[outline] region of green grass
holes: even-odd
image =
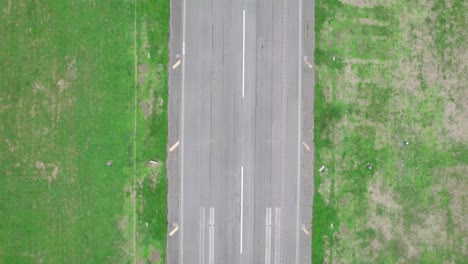
[[[444,1],[425,1],[434,5],[396,1],[383,6],[362,8],[336,1],[316,1],[316,50],[315,123],[316,163],[312,253],[314,263],[332,262],[349,263],[437,263],[447,260],[459,261],[463,258],[462,239],[466,239],[466,227],[461,223],[468,215],[467,211],[455,205],[464,203],[465,196],[457,194],[456,186],[466,186],[467,180],[468,153],[466,140],[453,138],[453,127],[446,126],[447,104],[453,101],[459,108],[463,101],[451,98],[447,93],[462,97],[464,77],[460,70],[462,62],[457,54],[467,45],[461,42],[466,36],[467,21],[461,16],[468,8],[462,1],[456,1],[448,8]],[[326,164],[327,169],[320,174],[317,169]],[[408,140],[410,145],[402,146],[403,140]],[[372,171],[365,167],[372,163]],[[446,247],[447,242],[457,246]],[[448,77],[452,82],[444,82]]]
[[[143,209],[139,214],[139,233],[141,246],[144,250],[142,256],[147,259],[151,248],[158,250],[161,257],[161,263],[165,263],[166,255],[167,210],[166,150],[168,129],[167,124],[168,81],[167,77],[169,22],[169,8],[170,2],[166,0],[159,0],[155,1],[140,1],[138,8],[138,27],[142,29],[139,34],[139,64],[146,64],[148,68],[144,84],[138,84],[141,92],[141,99],[151,100],[151,98],[160,98],[163,103],[160,107],[154,107],[152,117],[140,119],[142,129],[141,129],[138,159],[141,164],[145,164],[150,160],[158,161],[160,165],[156,171],[156,180],[146,177],[155,171],[142,169],[138,175],[143,178],[143,183],[137,193],[143,197],[139,202]],[[144,224],[148,222],[148,227]]]
[[[147,17],[149,50],[152,55],[149,69],[156,71],[150,86],[139,88],[138,115],[137,162],[133,160],[134,93],[134,59],[133,55],[134,9],[133,2],[95,1],[10,1],[1,1],[0,6],[0,66],[0,153],[0,263],[120,263],[133,261],[132,237],[133,225],[130,194],[124,188],[131,187],[134,165],[138,168],[138,178],[144,182],[137,205],[145,204],[149,210],[137,210],[137,234],[138,258],[144,258],[148,248],[156,248],[164,261],[166,225],[166,182],[164,165],[158,171],[156,188],[149,189],[146,164],[150,158],[164,164],[167,129],[166,109],[167,95],[166,81],[169,1],[138,1],[138,31],[141,32],[141,17]],[[163,110],[145,119],[141,111],[140,102],[152,93],[163,100]],[[113,161],[111,168],[104,165],[108,159]],[[146,231],[142,229],[145,222],[151,223]],[[143,51],[139,38],[139,51]],[[147,57],[140,54],[140,61]]]

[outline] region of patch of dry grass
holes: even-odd
[[[467,258],[466,246],[468,239],[466,227],[462,220],[468,217],[466,202],[467,197],[461,190],[467,190],[468,176],[466,169],[468,162],[468,107],[468,82],[467,43],[459,41],[468,38],[468,21],[458,14],[468,12],[468,4],[462,1],[421,0],[416,2],[398,1],[371,1],[343,0],[319,3],[334,17],[324,15],[323,24],[318,26],[316,58],[317,94],[316,112],[317,166],[326,165],[329,169],[326,174],[318,177],[314,218],[314,243],[315,262],[334,262],[339,263],[366,262],[415,263],[456,262]],[[328,227],[333,222],[337,228]],[[372,169],[367,168],[366,164],[372,164]]]

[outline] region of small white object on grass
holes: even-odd
[[[333,61],[335,61],[335,56],[333,56]]]
[[[319,172],[322,172],[325,168],[324,164],[322,167],[321,165],[321,169],[320,167]]]
[[[332,230],[334,227],[332,222],[331,225]]]
[[[158,164],[158,162],[151,160],[150,159],[150,164],[154,166],[157,166]]]
[[[147,55],[147,58],[150,58],[150,53],[148,51]]]

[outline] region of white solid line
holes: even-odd
[[[204,207],[200,207],[200,217],[199,244],[199,251],[200,249],[199,256],[199,264],[204,264],[205,262],[205,233],[206,235],[205,228],[205,221],[206,217],[205,213],[205,209]]]
[[[243,247],[243,192],[244,182],[243,184],[244,177],[243,173],[244,169],[242,165],[241,170],[241,202],[240,225],[240,252],[242,255]]]
[[[271,208],[266,208],[266,217],[265,236],[265,264],[270,264],[271,256]]]
[[[210,218],[209,223],[210,221],[209,234],[209,264],[213,264],[214,262],[214,241],[215,223],[215,211],[214,207],[210,207]]]
[[[281,208],[275,208],[275,264],[279,264],[280,256],[280,246],[281,236],[280,232],[281,226]]]
[[[296,197],[296,257],[296,264],[299,263],[299,240],[300,204],[300,199],[301,187],[300,183],[301,173],[301,149],[300,145],[302,140],[302,82],[302,0],[299,0],[299,12],[298,17],[299,21],[299,25],[298,54],[298,101],[298,121],[299,125],[298,132],[297,153],[298,151],[297,165],[298,171],[297,175],[297,179],[296,186],[297,184]]]
[[[185,51],[186,29],[186,0],[183,0],[182,31],[182,68],[181,73],[182,77],[181,84],[181,134],[180,139],[184,145],[184,120],[185,98]],[[179,260],[181,264],[185,263],[184,262],[183,255],[183,227],[184,219],[183,215],[184,211],[183,203],[184,185],[184,149],[183,144],[181,148],[180,159],[181,164],[180,177],[180,212],[180,243],[179,241],[180,255]]]
[[[214,225],[214,207],[210,207],[209,223],[211,227],[212,226]]]
[[[275,262],[273,263],[278,264],[279,264],[280,258],[280,237],[281,219],[281,208],[275,208],[275,256],[274,258]]]
[[[215,227],[213,226],[211,227],[210,228],[210,238],[211,246],[209,256],[209,263],[212,264],[214,263],[214,237]]]
[[[242,53],[243,51],[242,60],[242,98],[244,98],[244,94],[245,76],[245,10],[243,10],[243,42]]]

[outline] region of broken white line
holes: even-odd
[[[243,41],[242,54],[243,52],[242,59],[242,98],[244,98],[244,93],[245,75],[245,10],[243,10]]]
[[[241,168],[241,202],[240,225],[240,252],[242,255],[243,247],[243,177],[243,165]]]

